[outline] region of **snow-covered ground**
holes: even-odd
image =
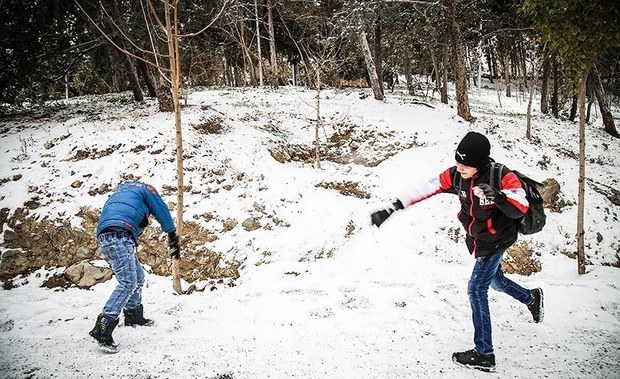
[[[113,334],[122,351],[114,355],[101,354],[87,333],[116,283],[114,279],[89,289],[50,290],[39,286],[47,277],[63,268],[42,270],[14,281],[18,288],[0,291],[0,377],[19,378],[169,378],[318,378],[467,378],[482,377],[521,378],[620,378],[620,271],[617,267],[620,248],[619,207],[603,195],[618,187],[620,142],[604,133],[599,120],[587,127],[586,251],[589,262],[587,275],[577,276],[577,262],[566,255],[576,252],[578,125],[533,113],[533,141],[525,139],[525,101],[503,97],[500,109],[494,90],[470,94],[475,123],[466,123],[455,115],[455,109],[427,98],[433,108],[418,104],[402,93],[388,93],[385,103],[360,95],[361,90],[323,91],[321,105],[324,127],[319,134],[324,145],[335,132],[351,137],[341,149],[349,161],[386,159],[374,167],[323,160],[320,170],[300,161],[279,163],[270,154],[280,146],[313,145],[316,92],[298,88],[282,88],[278,90],[229,89],[193,91],[183,112],[186,182],[184,219],[196,221],[219,237],[208,248],[244,263],[234,287],[219,283],[214,290],[174,296],[170,278],[148,274],[143,294],[146,314],[158,323],[152,328],[118,327]],[[411,182],[432,176],[453,165],[455,144],[471,129],[489,135],[494,159],[540,180],[554,178],[561,184],[561,199],[568,204],[560,213],[549,212],[546,228],[536,235],[521,238],[539,251],[542,271],[529,277],[510,275],[525,287],[542,287],[545,293],[545,321],[534,325],[527,308],[501,293],[490,292],[497,374],[462,369],[451,361],[452,352],[473,348],[473,331],[466,288],[473,262],[466,249],[456,216],[459,201],[452,195],[438,195],[393,216],[379,229],[369,226],[369,214],[406,189]],[[62,104],[53,117],[0,120],[0,179],[9,178],[0,188],[0,208],[17,209],[37,195],[38,208],[31,211],[40,218],[67,219],[79,227],[79,207],[101,208],[108,195],[88,195],[89,190],[114,185],[131,174],[162,189],[176,186],[173,115],[158,113],[154,102],[133,106],[124,95],[78,98]],[[347,197],[321,183],[355,182],[370,198]],[[220,134],[203,134],[192,126],[215,120],[224,127]],[[261,221],[262,228],[248,232],[239,224],[250,216]],[[227,233],[221,229],[228,218],[240,223]],[[176,193],[162,190],[165,200],[174,205]]]

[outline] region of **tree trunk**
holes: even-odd
[[[577,115],[577,111],[578,103],[579,99],[577,94],[575,94],[572,98],[571,108],[570,111],[569,116],[569,120],[572,122],[574,122]]]
[[[377,76],[377,72],[376,68],[368,42],[366,33],[363,30],[360,34],[360,40],[362,48],[363,53],[367,67],[367,69],[371,86],[375,99],[380,101],[384,100],[384,96],[381,84]]]
[[[151,97],[157,97],[157,86],[151,70],[149,66],[144,62],[138,59],[138,66],[139,72],[145,83],[147,88],[148,96]]]
[[[596,97],[594,93],[593,84],[594,79],[593,78],[593,70],[591,70],[588,76],[588,78],[586,86],[586,99],[588,103],[587,106],[586,117],[586,121],[585,119],[586,124],[590,124],[591,111],[593,103],[596,101]]]
[[[256,28],[257,50],[258,58],[257,56],[258,64],[259,87],[264,87],[263,74],[262,62],[261,41],[261,37],[259,25],[258,12],[258,0],[255,0],[255,14]]]
[[[578,188],[577,244],[577,248],[578,274],[586,274],[585,266],[584,221],[585,195],[585,153],[585,101],[587,74],[589,70],[587,69],[581,72],[579,96],[579,112],[580,116],[579,125],[579,165]]]
[[[481,42],[480,40],[476,49],[477,57],[477,70],[478,90],[478,94],[479,98],[481,96],[482,82],[482,63],[484,56],[483,58],[482,39]],[[482,24],[480,24],[480,31],[482,31]]]
[[[494,59],[493,49],[488,40],[486,45],[487,47],[486,51],[487,53],[487,63],[489,71],[490,77],[490,83],[493,84],[494,82],[496,70],[494,68]]]
[[[270,61],[272,73],[272,85],[277,87],[278,83],[278,68],[276,52],[275,39],[274,25],[273,20],[273,0],[267,0],[268,25],[268,29],[270,52]]]
[[[510,66],[510,62],[509,55],[506,53],[503,57],[504,78],[504,82],[506,86],[505,93],[506,97],[511,97],[511,81]]]
[[[559,79],[560,81],[559,74],[558,62],[554,55],[553,64],[553,90],[551,98],[552,113],[555,118],[559,118]]]
[[[442,62],[443,60],[442,69],[442,80],[443,84],[440,86],[441,98],[441,102],[448,105],[448,70],[449,64],[448,41],[448,36],[446,33],[446,38],[443,50],[443,55]]]
[[[456,4],[457,0],[445,0],[446,6],[446,18],[448,25],[448,31],[450,36],[452,51],[452,63],[455,75],[455,79],[457,106],[457,114],[465,120],[470,122],[476,120],[472,116],[470,112],[467,88],[467,75],[464,48],[464,44],[456,17]]]
[[[531,111],[534,94],[535,85],[533,84],[532,84],[529,89],[529,99],[527,109],[527,121],[526,134],[526,138],[531,141]]]
[[[468,74],[468,87],[470,88],[474,86],[479,88],[478,84],[474,69],[476,62],[475,60],[476,58],[475,54],[465,45],[465,56],[466,66]]]
[[[244,71],[240,69],[238,65],[233,65],[232,67],[234,82],[234,87],[240,87],[242,82],[245,83],[243,79],[244,73]]]
[[[251,43],[246,41],[246,28],[242,21],[241,23],[241,43],[243,52],[244,64],[244,72],[242,76],[243,80],[243,87],[247,86],[247,82],[245,73],[250,73],[250,82],[252,86],[255,86],[257,82],[255,69],[254,68],[254,64],[251,55],[250,48]]]
[[[430,50],[435,76],[434,80],[435,80],[436,89],[439,94],[441,94],[441,74],[438,61],[437,60],[434,49],[430,49]]]
[[[184,190],[183,179],[183,146],[180,103],[179,102],[180,74],[180,58],[177,33],[178,20],[177,15],[177,8],[176,1],[172,9],[173,15],[170,14],[170,8],[169,1],[165,0],[165,14],[169,62],[172,100],[173,100],[175,119],[176,141],[177,177],[177,225],[176,232],[180,240],[182,239],[183,225],[183,194]],[[172,258],[173,289],[178,295],[183,293],[180,280],[179,267],[179,263],[177,258]]]
[[[375,64],[378,81],[381,87],[381,92],[384,93],[383,83],[384,81],[383,77],[382,62],[381,38],[382,36],[380,22],[380,16],[378,16],[374,26],[373,56]]]
[[[405,74],[406,84],[408,92],[410,95],[414,95],[411,91],[412,84],[411,63],[411,59],[412,58],[408,57],[405,60],[404,64]]]
[[[593,78],[593,84],[594,90],[599,106],[603,120],[604,128],[605,132],[616,138],[620,138],[620,134],[618,132],[615,126],[613,116],[611,112],[605,91],[601,81],[599,72],[594,67],[592,76]]]
[[[144,97],[142,91],[135,64],[132,57],[125,53],[121,51],[119,51],[120,56],[125,63],[125,67],[127,71],[129,82],[134,96],[134,100],[139,101],[143,101]],[[118,46],[122,46],[122,42],[117,42]]]
[[[229,65],[227,59],[225,55],[224,56],[223,54],[221,59],[222,65],[223,81],[225,86],[230,86],[231,81]]]
[[[549,58],[550,57],[546,56],[543,61],[542,83],[541,84],[541,111],[543,114],[547,114],[549,110],[548,109],[549,104],[548,103],[548,87],[549,83],[550,65]]]
[[[594,103],[594,99],[590,99],[588,102],[586,114],[586,124],[590,124],[591,112],[592,106]]]
[[[244,89],[247,84],[247,73],[251,73],[250,68],[249,69],[251,59],[250,55],[248,51],[248,44],[245,37],[246,33],[246,28],[242,20],[246,16],[242,14],[238,16],[241,20],[239,22],[239,38],[242,52],[243,62],[243,66],[238,75],[243,79],[239,83]]]
[[[528,77],[527,68],[526,57],[526,53],[525,49],[523,45],[523,41],[521,38],[520,43],[520,47],[519,49],[520,53],[519,55],[520,59],[521,77],[522,75],[524,85],[526,89],[529,89]],[[537,78],[533,77],[533,83],[537,83]],[[533,75],[536,74],[534,71]]]
[[[315,128],[315,168],[319,169],[321,168],[320,157],[320,145],[319,134],[321,126],[320,104],[321,86],[321,68],[315,65],[316,73],[316,86],[317,96],[316,94],[317,102],[317,107],[316,105],[317,113],[317,118]]]
[[[174,112],[174,104],[171,90],[170,83],[163,78],[158,78],[159,84],[157,92],[157,97],[159,109],[162,112]]]

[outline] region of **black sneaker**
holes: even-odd
[[[452,359],[456,363],[462,366],[476,369],[487,372],[495,372],[495,356],[492,354],[488,356],[484,356],[473,349],[468,351],[463,352],[459,352],[453,353]]]
[[[527,306],[533,316],[533,320],[535,323],[539,323],[543,321],[544,315],[544,301],[543,292],[541,288],[537,288],[530,291],[535,299]]]

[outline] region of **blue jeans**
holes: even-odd
[[[135,249],[136,245],[130,234],[125,232],[111,232],[98,235],[98,241],[104,257],[111,267],[115,274],[118,284],[105,305],[102,313],[104,317],[115,320],[119,318],[120,314],[123,309],[134,309],[140,306],[142,301],[141,292],[142,286],[144,282],[144,271],[135,253]]]
[[[530,304],[533,300],[533,296],[529,290],[522,287],[504,276],[500,265],[504,252],[502,251],[489,256],[481,257],[477,258],[468,285],[468,293],[472,310],[472,317],[474,328],[474,334],[475,350],[482,355],[489,355],[493,354],[493,350],[491,330],[491,323],[488,299],[488,290],[489,286],[498,291],[503,292],[514,298],[524,304]]]

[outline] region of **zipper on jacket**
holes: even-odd
[[[468,227],[468,231],[469,233],[472,237],[474,242],[473,243],[473,249],[472,253],[475,257],[475,255],[477,248],[477,241],[475,237],[473,237],[472,228],[473,225],[475,221],[475,218],[473,214],[474,205],[473,186],[474,181],[474,177],[471,178],[471,179],[469,191],[469,196],[471,204],[470,205],[470,214],[472,218],[472,219]]]

